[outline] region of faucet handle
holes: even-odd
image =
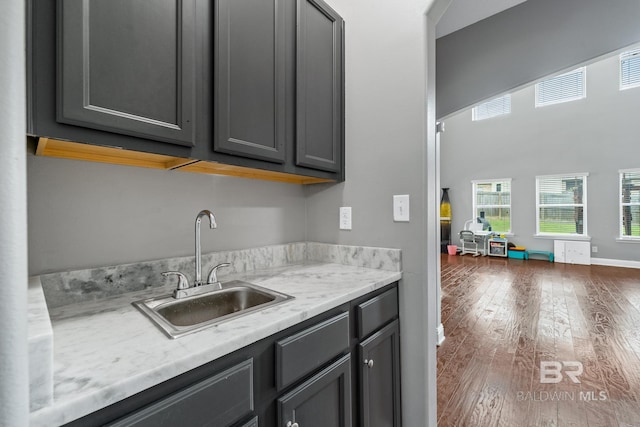
[[[224,262],[212,268],[208,276],[207,283],[208,284],[215,284],[219,283],[218,279],[217,278],[217,272],[219,268],[226,267],[228,267],[232,264]]]
[[[169,275],[174,275],[178,276],[178,281],[177,290],[181,290],[188,289],[189,287],[188,280],[186,276],[182,273],[177,271],[168,271],[166,272],[162,272],[161,274],[166,277],[171,276]]]

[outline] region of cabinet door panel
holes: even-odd
[[[215,107],[216,123],[214,149],[218,151],[282,163],[285,158],[285,63],[285,27],[284,8],[281,1],[273,0],[217,0],[216,5],[216,74]]]
[[[361,398],[361,418],[364,427],[400,427],[400,379],[399,350],[399,330],[398,321],[396,320],[370,337],[359,345],[361,376],[360,392]]]
[[[136,2],[128,0],[58,0],[58,95],[57,118],[60,122],[189,146],[195,145],[194,111],[196,88],[195,65],[195,0],[159,0],[152,2]]]
[[[343,114],[343,19],[321,0],[297,0],[298,25],[296,50],[297,64],[297,114],[296,157],[297,165],[335,172],[340,171],[342,166],[343,134],[342,126]]]
[[[350,427],[352,418],[351,411],[351,371],[350,367],[351,361],[350,356],[346,355],[282,397],[278,399],[278,426],[286,426],[288,422],[296,423],[301,427]]]

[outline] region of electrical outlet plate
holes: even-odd
[[[351,230],[352,228],[352,208],[350,207],[340,207],[340,211],[339,228],[342,230]]]
[[[399,222],[410,222],[410,200],[409,195],[393,195],[393,213],[394,221]]]

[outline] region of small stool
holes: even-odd
[[[546,251],[533,250],[529,250],[527,251],[529,256],[534,255],[541,255],[549,258],[549,262],[554,262],[554,255],[552,252]]]
[[[509,249],[508,252],[508,258],[528,260],[528,252],[525,250],[515,250]]]

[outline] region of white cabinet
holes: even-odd
[[[564,263],[590,265],[591,264],[590,255],[590,242],[584,241],[568,241],[554,240],[554,254],[556,262]]]

